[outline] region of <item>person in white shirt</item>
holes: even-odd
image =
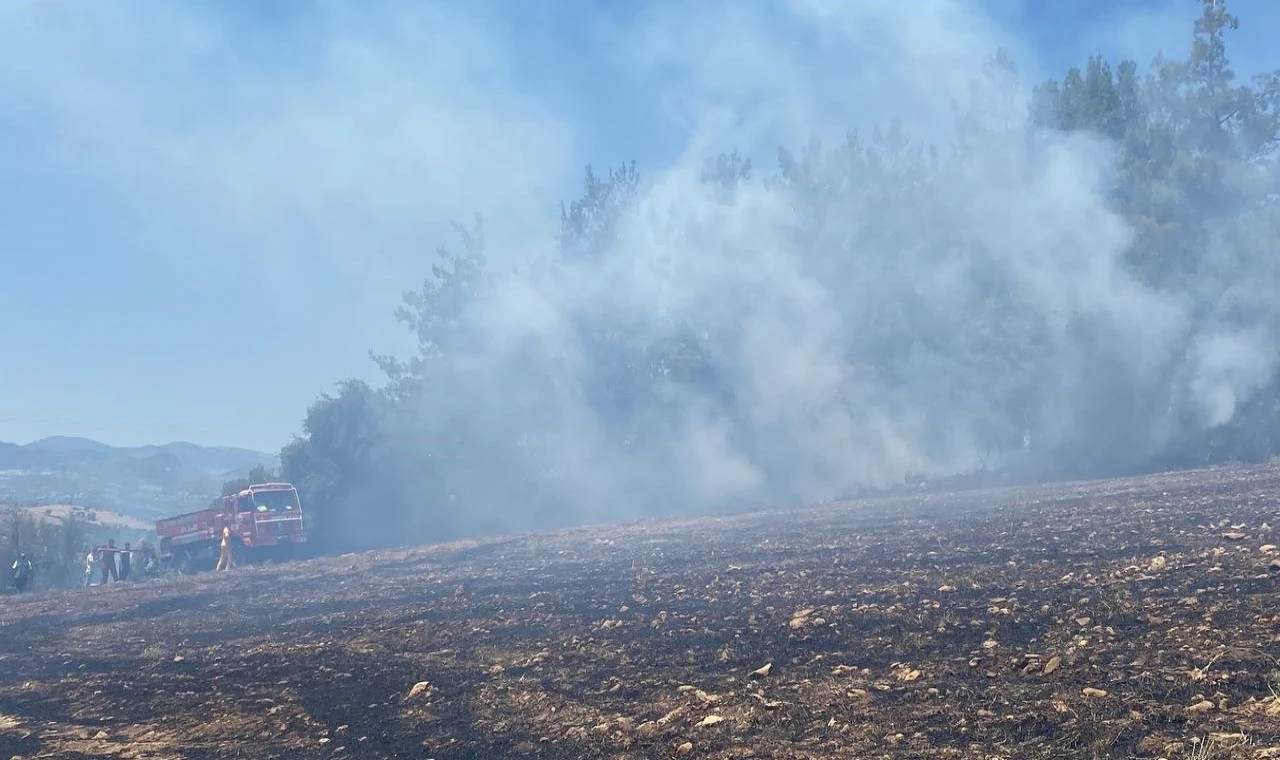
[[[94,571],[97,564],[94,551],[90,548],[85,557],[84,580],[84,586],[88,587],[92,585],[92,580]]]
[[[24,593],[30,588],[31,580],[33,572],[33,565],[25,553],[21,553],[11,567],[11,571],[13,583],[16,590],[19,594]]]

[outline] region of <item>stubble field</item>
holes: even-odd
[[[589,527],[552,533],[319,559],[284,566],[0,599],[0,758],[516,758],[1062,758],[1067,757],[1280,758],[1280,532],[1280,466],[1269,465],[1118,480],[841,503],[801,511]]]

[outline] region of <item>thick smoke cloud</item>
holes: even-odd
[[[636,90],[684,136],[671,161],[643,166],[640,194],[599,248],[568,258],[556,251],[554,201],[573,196],[581,160],[572,147],[584,126],[522,88],[492,22],[427,5],[332,6],[311,33],[325,52],[305,67],[229,72],[232,113],[183,131],[151,109],[181,88],[162,81],[104,111],[62,89],[35,95],[73,131],[86,112],[108,120],[97,170],[117,183],[136,177],[126,146],[143,145],[153,190],[140,200],[165,217],[168,235],[195,213],[164,197],[179,177],[196,179],[199,227],[242,238],[266,234],[261,251],[276,261],[301,262],[320,246],[319,266],[339,267],[365,308],[424,274],[423,250],[444,237],[431,220],[485,214],[489,282],[448,327],[447,359],[432,365],[417,414],[398,419],[396,447],[423,468],[424,491],[466,506],[458,521],[488,528],[818,500],[924,477],[1006,466],[1025,473],[1104,472],[1142,466],[1183,430],[1224,424],[1274,375],[1276,312],[1255,282],[1275,282],[1275,258],[1251,254],[1259,239],[1214,241],[1224,263],[1216,281],[1188,280],[1158,289],[1133,277],[1122,264],[1135,235],[1108,198],[1118,170],[1115,147],[1100,139],[1033,129],[1026,121],[1029,87],[1047,76],[1029,50],[970,2],[861,3],[799,0],[789,3],[657,4],[626,26],[594,26],[601,58],[636,81],[662,76],[663,91]],[[116,31],[185,61],[218,43],[207,19],[184,19],[188,33],[159,46],[145,24]],[[667,367],[617,365],[683,345],[696,347],[697,381],[666,377]],[[731,149],[754,159],[753,176],[745,182],[706,182],[706,158]],[[144,63],[128,46],[127,65],[102,71],[103,99],[131,84]],[[775,179],[778,145],[786,147],[807,185]],[[846,147],[849,128],[893,161],[878,161]],[[989,62],[998,47],[1018,61],[1016,77]],[[369,338],[375,317],[356,312]],[[6,81],[26,80],[10,65]],[[825,149],[804,150],[814,136]]]
[[[557,500],[576,509],[574,519],[613,514],[831,499],[864,488],[997,466],[1034,475],[1112,474],[1144,466],[1186,429],[1221,426],[1272,377],[1275,361],[1270,327],[1252,320],[1234,327],[1195,319],[1205,300],[1190,280],[1159,289],[1138,280],[1122,264],[1135,235],[1109,200],[1118,170],[1115,147],[1098,138],[1036,130],[1027,121],[1027,86],[989,62],[995,48],[1018,49],[964,3],[870,4],[804,2],[791,4],[786,22],[823,41],[824,63],[811,77],[791,76],[761,17],[728,12],[711,44],[660,17],[644,36],[651,58],[684,61],[691,78],[679,97],[696,149],[654,173],[613,241],[593,256],[502,284],[472,312],[479,323],[471,370],[488,381],[477,387],[464,380],[443,394],[483,431],[476,451],[496,451],[514,420],[531,420],[520,388],[536,373],[550,379],[545,393],[533,393],[548,418],[531,426],[545,434],[519,472],[556,473]],[[805,134],[837,134],[858,104],[878,115],[907,116],[899,171],[915,172],[924,187],[891,197],[868,166],[862,187],[779,188],[757,180],[740,185],[727,203],[723,187],[701,181],[707,151],[752,143],[759,136],[802,144]],[[584,395],[608,360],[573,324],[626,324],[630,339],[651,346],[694,334],[711,353],[715,382],[668,386],[647,402],[635,440],[619,429],[619,416]],[[961,142],[966,159],[930,165],[913,141],[922,137],[945,145]],[[815,181],[850,182],[838,154],[813,156]],[[903,353],[895,374],[872,371],[887,350]],[[489,508],[499,512],[520,489],[497,488]],[[874,71],[836,85],[833,71]],[[456,479],[457,490],[476,496],[488,489]],[[530,373],[530,353],[554,363]]]
[[[654,173],[613,242],[595,256],[504,285],[472,312],[479,323],[473,372],[489,381],[472,387],[467,379],[443,393],[485,432],[476,450],[495,451],[513,420],[529,420],[520,387],[530,379],[527,347],[555,364],[542,370],[557,390],[536,397],[554,412],[536,429],[549,431],[525,467],[559,474],[559,499],[590,517],[600,506],[635,511],[829,499],[865,486],[891,486],[910,476],[946,475],[1010,459],[1034,470],[1065,471],[1057,459],[1090,457],[1101,467],[1123,469],[1157,453],[1177,425],[1169,373],[1195,378],[1181,388],[1208,425],[1230,418],[1227,406],[1269,377],[1257,340],[1189,335],[1188,303],[1138,283],[1120,264],[1134,234],[1106,200],[1114,169],[1112,147],[1092,138],[1038,132],[1025,123],[1027,89],[990,71],[986,61],[1003,40],[963,3],[935,2],[906,11],[890,4],[793,3],[786,22],[822,39],[830,53],[813,86],[781,65],[751,80],[762,49],[783,60],[759,19],[731,13],[711,45],[674,25],[644,36],[665,58],[685,61],[692,78],[681,97],[699,149]],[[858,102],[878,115],[909,113],[908,132],[944,141],[962,138],[946,127],[953,102],[980,114],[989,128],[964,135],[968,160],[929,170],[922,156],[913,168],[928,187],[905,197],[888,197],[868,170],[865,187],[780,190],[750,181],[727,204],[720,187],[700,181],[706,151],[760,135],[802,142],[806,132],[837,134]],[[617,430],[617,417],[581,394],[608,360],[571,327],[583,323],[626,324],[632,340],[655,346],[688,331],[710,348],[717,377],[712,394],[669,385],[670,396],[649,400],[638,443]],[[853,57],[875,76],[840,86],[823,80]],[[877,377],[870,367],[887,349],[903,351],[900,373]],[[976,319],[1001,334],[985,346],[968,326]],[[727,125],[726,113],[740,114],[741,131]],[[1218,347],[1182,355],[1187,344]],[[485,490],[459,482],[458,489],[474,495]],[[512,494],[500,488],[494,509]]]

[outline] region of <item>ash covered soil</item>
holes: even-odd
[[[792,512],[592,527],[537,535],[318,559],[279,567],[0,599],[0,758],[604,758],[1144,757],[1280,758],[1280,535],[1280,467],[1274,465],[1084,483],[851,502]]]

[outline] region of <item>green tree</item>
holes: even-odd
[[[465,342],[468,333],[467,312],[489,282],[489,275],[482,218],[477,214],[470,228],[453,221],[452,226],[460,241],[460,250],[441,246],[437,250],[440,261],[431,265],[432,277],[426,278],[419,289],[402,294],[402,303],[395,311],[395,319],[409,327],[417,341],[417,353],[406,361],[387,355],[371,355],[390,380],[389,392],[397,399],[425,390],[422,384],[445,363],[456,346]]]
[[[1113,69],[1099,57],[1091,57],[1084,73],[1073,68],[1061,83],[1047,82],[1038,89],[1032,105],[1033,119],[1042,126],[1067,132],[1086,131],[1108,137],[1120,150],[1119,170],[1112,197],[1137,234],[1127,256],[1128,268],[1140,281],[1190,302],[1193,321],[1187,340],[1264,322],[1270,296],[1239,281],[1243,272],[1277,281],[1273,233],[1277,226],[1274,155],[1280,138],[1279,72],[1256,75],[1250,85],[1238,82],[1229,57],[1228,35],[1240,25],[1224,0],[1203,0],[1185,59],[1158,55],[1143,78],[1130,60]],[[1195,370],[1171,365],[1165,389],[1148,389],[1142,402],[1153,406],[1144,426],[1155,426],[1161,397],[1182,401],[1187,412],[1174,422],[1178,433],[1157,460],[1161,466],[1191,465],[1242,457],[1255,459],[1275,451],[1269,431],[1280,419],[1276,413],[1277,387],[1261,388],[1227,426],[1206,430],[1187,397]],[[1182,347],[1187,357],[1195,357],[1196,345]]]
[[[220,496],[211,501],[211,507],[221,509],[223,497],[239,493],[252,485],[278,481],[281,477],[279,472],[258,464],[243,477],[225,481],[222,486]]]
[[[9,570],[17,557],[24,552],[32,562],[35,570],[33,590],[73,586],[79,583],[83,557],[89,538],[84,524],[73,515],[62,519],[39,519],[33,509],[14,506],[0,508],[0,593],[8,592],[10,585]]]
[[[590,359],[582,385],[589,407],[609,429],[613,443],[635,451],[664,433],[671,422],[668,398],[676,387],[713,395],[724,391],[700,330],[683,320],[666,320],[649,311],[640,312],[628,305],[613,302],[614,293],[604,292],[571,317],[581,352]],[[626,224],[643,221],[637,217],[641,179],[634,160],[601,177],[587,167],[579,199],[573,200],[562,214],[558,241],[561,258],[569,262],[588,259],[607,272],[612,263],[635,254],[627,249]],[[736,150],[707,159],[699,177],[723,203],[730,203],[737,190],[751,178],[751,162]]]
[[[324,394],[308,408],[302,435],[294,438],[281,452],[282,475],[297,488],[306,513],[323,542],[333,545],[349,539],[352,544],[375,544],[392,536],[403,527],[398,488],[400,475],[392,466],[393,460],[385,458],[388,414],[391,407],[385,394],[358,380],[348,380],[339,384],[337,394]]]
[[[731,203],[738,189],[752,179],[752,163],[750,158],[742,156],[737,149],[704,159],[700,177],[701,182],[714,188],[721,203]]]
[[[1122,180],[1116,187],[1117,200],[1140,234],[1129,256],[1134,270],[1146,282],[1167,289],[1181,288],[1189,278],[1203,273],[1206,252],[1212,248],[1213,229],[1232,216],[1252,208],[1274,189],[1274,166],[1269,160],[1280,138],[1280,76],[1273,72],[1255,76],[1253,86],[1238,84],[1228,56],[1227,34],[1240,26],[1224,0],[1202,0],[1202,13],[1194,25],[1190,52],[1185,60],[1158,55],[1145,79],[1139,79],[1135,62],[1125,61],[1114,69],[1098,55],[1090,58],[1084,72],[1072,68],[1062,82],[1048,81],[1036,89],[1031,112],[1036,123],[1069,132],[1090,131],[1118,141],[1122,148]]]
[[[559,240],[561,255],[571,259],[597,259],[603,256],[617,240],[621,225],[630,213],[635,210],[641,179],[635,162],[631,161],[615,169],[611,167],[605,176],[600,176],[588,165],[585,171],[582,195],[567,206],[561,205],[561,230]]]

